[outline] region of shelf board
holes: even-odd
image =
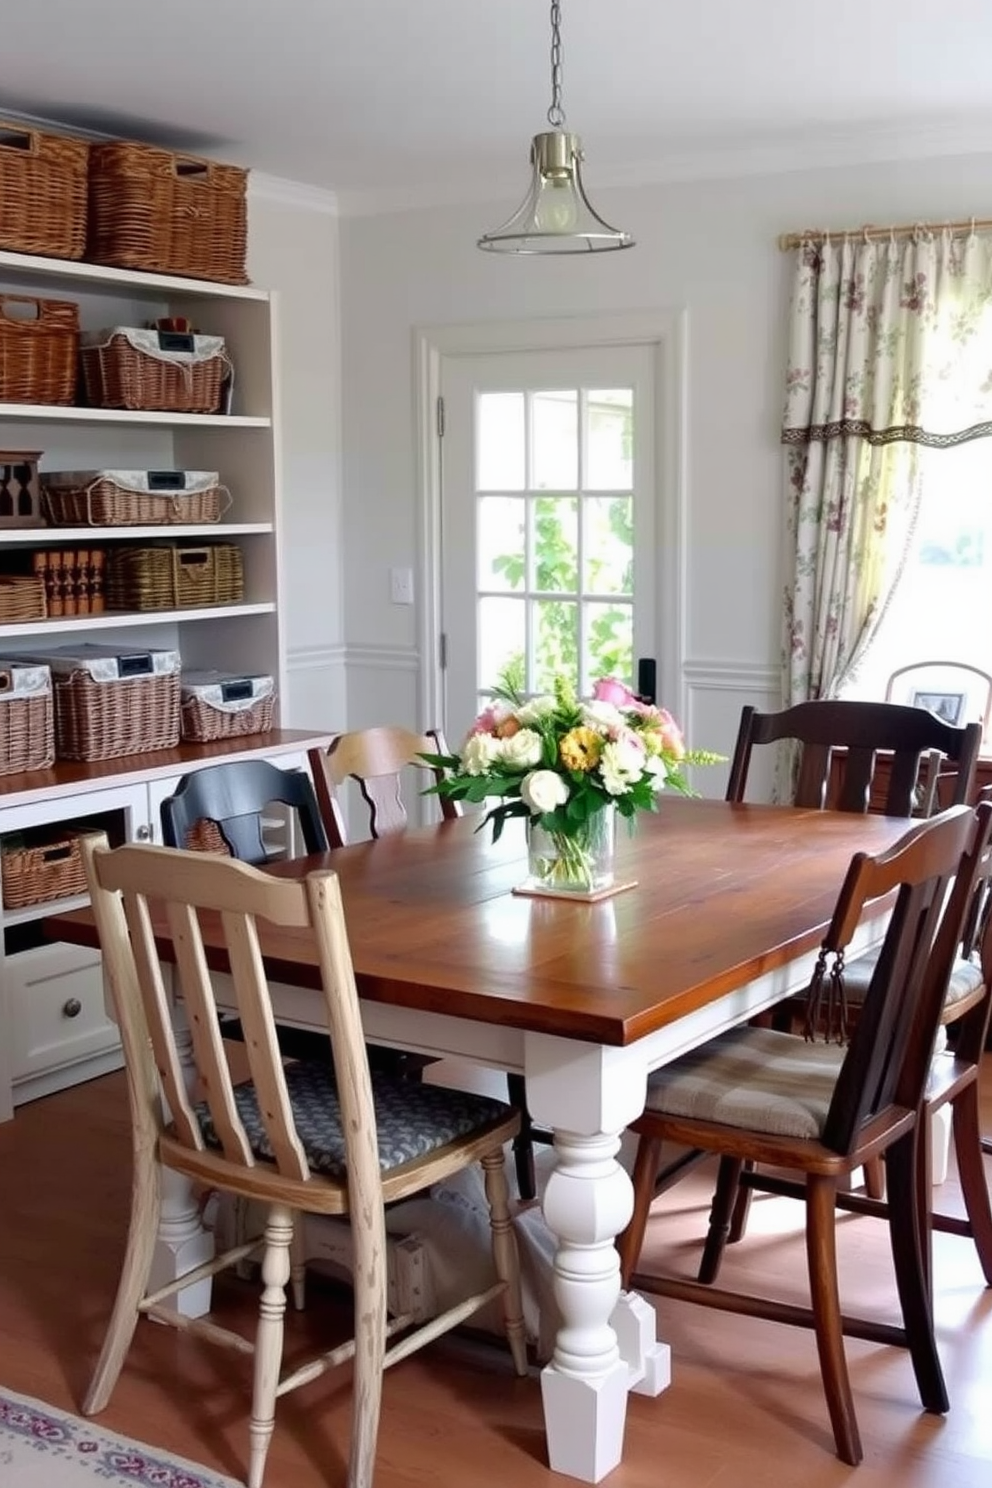
[[[271,427],[271,418],[245,415],[200,414],[165,411],[141,411],[52,405],[0,402],[0,420],[7,422],[33,421],[51,423],[70,423],[124,425],[154,425],[179,428],[184,427],[255,429],[267,429]]]
[[[0,254],[0,272],[4,277],[15,276],[28,280],[50,278],[86,285],[93,285],[110,290],[116,288],[151,299],[165,299],[179,295],[206,298],[267,302],[270,297],[268,291],[251,286],[224,285],[175,275],[147,273],[74,261],[24,254],[3,250]]]
[[[271,535],[275,530],[272,522],[246,523],[222,522],[207,524],[143,525],[137,526],[101,526],[5,528],[0,523],[0,547],[15,545],[37,546],[41,543],[60,544],[70,542],[102,545],[108,542],[125,540],[130,541],[157,538],[194,537],[204,541],[246,535]]]
[[[147,612],[108,612],[95,616],[68,616],[11,624],[0,624],[0,642],[21,638],[35,639],[39,649],[43,649],[49,635],[60,633],[129,628],[136,626],[171,624],[222,618],[239,617],[275,613],[275,602],[241,603],[209,607]]]
[[[5,909],[0,917],[0,925],[5,929],[32,922],[50,915],[88,907],[90,901],[88,895],[74,895],[28,905],[18,909]]]

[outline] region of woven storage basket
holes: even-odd
[[[247,284],[245,266],[247,243],[246,170],[199,158],[176,154],[156,146],[134,142],[111,142],[90,147],[88,257],[94,262],[138,270],[178,274],[222,283]]]
[[[48,613],[44,578],[38,575],[0,575],[0,623],[11,624],[47,618]]]
[[[26,253],[70,259],[83,258],[86,236],[88,142],[47,134],[0,119],[0,248]]]
[[[145,611],[211,606],[242,601],[244,597],[243,553],[237,544],[216,542],[196,547],[167,544],[151,547],[121,547],[111,551],[108,558],[106,597],[107,608],[112,610]]]
[[[188,525],[217,523],[231,504],[230,492],[220,484],[217,472],[103,470],[99,471],[44,472],[43,500],[53,526],[93,526]]]
[[[70,406],[75,401],[79,339],[78,305],[74,302],[43,299],[23,295],[0,294],[0,401],[7,402]]]
[[[16,909],[72,895],[83,894],[86,890],[85,872],[79,848],[80,833],[64,828],[50,828],[18,835],[4,842],[0,851],[0,863],[2,867],[2,899],[5,908]]]
[[[72,760],[95,761],[175,747],[179,739],[179,654],[172,651],[125,651],[112,647],[84,645],[50,652],[35,659],[51,667],[55,714],[56,758]]]
[[[212,672],[185,672],[181,679],[181,733],[184,740],[203,742],[267,732],[272,728],[276,698],[273,677],[265,675],[237,675]]]
[[[0,776],[48,768],[55,759],[52,690],[50,670],[44,666],[19,664],[9,661],[0,661]]]
[[[133,327],[118,327],[85,333],[81,339],[80,354],[86,400],[91,406],[146,411],[217,413],[222,409],[225,381],[232,371],[222,338]]]

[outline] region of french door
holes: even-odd
[[[567,675],[584,694],[599,675],[617,675],[640,690],[653,691],[651,660],[656,650],[657,496],[656,492],[654,355],[649,344],[443,357],[441,369],[441,617],[444,640],[444,719],[450,742],[458,741],[494,684],[507,677],[528,695],[548,690],[557,674]]]

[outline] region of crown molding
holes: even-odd
[[[339,204],[337,194],[326,188],[252,170],[248,178],[248,198],[273,204],[335,216],[339,215]]]

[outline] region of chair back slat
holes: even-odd
[[[876,964],[833,1095],[823,1135],[824,1143],[836,1152],[850,1152],[864,1127],[891,1105],[916,1110],[922,1100],[944,998],[978,873],[992,830],[992,808],[983,805],[977,813],[955,806],[911,830],[888,852],[874,858],[859,853],[851,862],[824,945],[829,953],[846,947],[867,903],[894,893],[896,897]]]
[[[190,1035],[203,1098],[207,1101],[216,1132],[227,1160],[253,1167],[254,1159],[248,1137],[237,1111],[231,1077],[217,1016],[213,988],[205,957],[196,910],[186,904],[172,902],[165,904],[168,924],[176,955],[176,973]]]
[[[310,750],[309,762],[325,827],[331,847],[344,846],[347,841],[347,830],[339,793],[347,779],[355,780],[367,808],[370,836],[375,839],[404,830],[409,819],[402,795],[403,774],[409,767],[427,774],[436,781],[442,772],[431,767],[420,757],[424,754],[448,754],[447,745],[440,730],[429,730],[421,734],[403,728],[382,726],[337,735],[326,749]],[[461,803],[440,797],[442,817],[447,820],[461,815]]]

